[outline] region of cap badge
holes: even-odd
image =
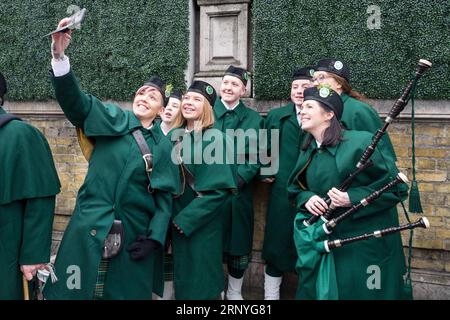
[[[334,64],[334,68],[337,70],[341,70],[343,67],[343,63],[340,61],[336,61]]]
[[[321,89],[320,87],[319,93],[320,97],[325,98],[327,98],[331,93],[330,89],[326,87],[322,87]]]
[[[206,92],[208,95],[212,95],[213,93],[213,88],[212,87],[208,85],[206,88]]]

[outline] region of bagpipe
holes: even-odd
[[[330,253],[331,249],[337,248],[353,242],[367,240],[373,238],[378,238],[398,232],[404,231],[405,230],[412,229],[420,227],[425,229],[430,227],[430,223],[426,217],[422,217],[414,223],[409,223],[395,227],[386,228],[381,230],[377,230],[371,233],[367,233],[357,236],[343,239],[327,240],[324,241],[324,246],[326,251]]]
[[[330,220],[323,224],[322,227],[326,234],[330,234],[335,227],[343,220],[351,215],[355,212],[364,207],[370,204],[380,197],[384,192],[393,187],[399,184],[404,183],[408,183],[407,177],[402,173],[398,173],[397,177],[392,181],[387,184],[378,190],[375,191],[365,198],[362,199],[358,204],[354,205],[349,209],[337,217]]]
[[[422,217],[417,222],[405,224],[397,227],[390,227],[385,229],[373,231],[372,233],[366,233],[361,235],[343,239],[329,240],[325,240],[323,243],[325,251],[328,252],[332,249],[340,247],[344,245],[358,241],[367,240],[373,238],[378,238],[398,232],[419,227],[426,229],[430,227],[430,223],[426,217]],[[370,204],[380,197],[382,193],[383,193],[394,186],[403,183],[409,183],[407,178],[403,173],[399,173],[395,179],[376,191],[375,191],[355,205],[337,217],[330,220],[322,225],[323,232],[328,235],[332,233],[332,231],[338,224],[358,210]]]
[[[298,256],[296,266],[296,270],[301,280],[299,283],[299,292],[303,292],[308,298],[323,300],[332,300],[339,299],[339,292],[333,250],[354,242],[383,237],[398,232],[419,227],[428,228],[430,225],[427,218],[423,217],[416,222],[399,226],[395,226],[343,239],[330,240],[329,236],[339,223],[353,214],[357,211],[373,203],[384,193],[398,184],[409,183],[406,177],[403,173],[398,173],[397,177],[363,199],[358,203],[337,217],[327,222],[319,223],[306,227],[300,222],[305,213],[298,213],[294,225],[294,240]]]
[[[420,59],[417,65],[414,78],[409,81],[401,96],[394,104],[385,120],[383,127],[378,130],[374,135],[371,143],[366,149],[357,164],[355,169],[338,188],[341,191],[346,192],[359,173],[373,165],[370,158],[374,152],[377,145],[386,131],[388,127],[405,108],[409,101],[411,91],[426,70],[432,67],[432,63],[424,59]],[[327,211],[321,216],[313,216],[303,222],[305,226],[309,226],[317,222],[320,218],[326,222],[329,220],[336,208],[331,203],[331,199],[327,196],[322,199],[327,203],[328,207]]]
[[[329,207],[323,215],[310,217],[309,213],[301,211],[297,214],[294,224],[294,240],[297,252],[296,270],[301,280],[298,291],[307,298],[323,300],[339,299],[339,295],[333,250],[344,245],[373,238],[381,237],[405,230],[419,227],[428,228],[430,224],[426,218],[422,218],[417,222],[399,226],[394,226],[368,233],[343,239],[330,240],[329,236],[339,223],[359,210],[371,204],[384,193],[395,186],[403,183],[408,184],[408,180],[404,174],[398,173],[397,177],[363,199],[338,216],[333,217],[336,208],[332,205],[329,197],[323,198]],[[357,176],[366,169],[373,165],[370,159],[377,145],[392,122],[406,106],[410,98],[410,94],[425,71],[433,65],[428,61],[420,59],[418,63],[414,76],[408,83],[401,96],[395,103],[385,120],[384,124],[373,136],[371,143],[365,150],[357,163],[354,171],[350,173],[338,188],[341,191],[346,192]]]

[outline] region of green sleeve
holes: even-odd
[[[154,145],[152,152],[153,154],[153,170],[150,176],[151,186],[156,190],[168,192],[174,195],[177,195],[181,193],[180,176],[180,167],[174,163],[171,158],[172,154],[172,144],[166,137],[162,137],[158,144]],[[161,130],[157,128],[153,128],[152,131]]]
[[[246,159],[245,164],[238,165],[238,175],[247,183],[249,183],[258,172],[260,165],[259,163],[255,164],[250,164],[248,160],[247,161]]]
[[[0,141],[0,163],[3,171],[0,174],[0,205],[23,199],[34,198],[43,198],[56,195],[60,190],[60,184],[50,147],[44,135],[36,128],[22,121],[12,121],[5,128],[3,126]],[[9,174],[2,174],[6,172]]]
[[[312,215],[304,206],[307,201],[313,196],[316,195],[314,192],[307,190],[303,190],[299,185],[295,183],[291,183],[289,186],[288,191],[290,199],[292,199],[293,205],[296,209],[297,214],[304,213],[302,214],[310,216]]]
[[[165,244],[166,236],[170,219],[172,214],[172,210],[173,200],[172,195],[168,192],[164,192],[156,190],[154,194],[155,204],[156,208],[156,212],[151,221],[149,225],[148,232],[148,237],[159,242],[163,245]]]
[[[262,164],[260,165],[264,168],[270,168],[271,164],[271,162],[276,161],[278,161],[278,159],[274,159],[272,158],[271,149],[272,144],[271,137],[271,130],[274,129],[279,129],[279,123],[274,119],[276,118],[273,114],[273,112],[269,112],[265,121],[265,123],[267,131],[267,143],[265,153],[270,161],[266,164]],[[273,177],[275,177],[275,174],[269,175],[260,174],[259,179],[262,180],[266,178]]]
[[[258,137],[256,145],[258,150],[252,150],[257,152],[255,153],[250,150],[251,144],[249,140],[248,150],[246,150],[245,163],[238,165],[237,171],[239,176],[247,183],[248,183],[257,175],[259,170],[261,166],[259,159],[259,150],[263,150],[267,147],[267,143]],[[255,127],[258,135],[260,130],[265,128],[265,122],[261,116],[257,128]],[[240,154],[238,150],[238,155]]]
[[[22,242],[19,260],[19,265],[32,265],[42,263],[47,263],[50,261],[50,257],[52,238],[52,228],[54,216],[55,202],[55,196],[51,196],[51,197],[27,199],[25,204]]]
[[[53,82],[57,99],[66,116],[73,125],[79,128],[83,128],[87,137],[102,136],[119,136],[129,133],[131,128],[136,128],[141,126],[139,120],[129,111],[125,111],[117,105],[108,103],[104,103],[95,97],[82,92],[73,73],[69,72],[68,74],[61,77],[53,77]]]
[[[301,152],[299,156],[296,164],[290,175],[287,185],[288,198],[293,202],[298,212],[299,211],[304,210],[304,205],[315,193],[305,189],[304,187],[301,187],[299,181],[298,182],[299,171],[307,165],[311,156],[312,151],[313,150],[309,149],[305,152]]]
[[[287,188],[289,198],[297,210],[297,212],[305,209],[304,206],[307,201],[313,196],[316,195],[314,192],[307,190],[302,189],[298,183],[296,177],[292,176]],[[296,169],[292,172],[294,172],[298,169]]]
[[[223,212],[220,208],[229,196],[231,196],[230,191],[220,189],[203,193],[203,196],[194,198],[174,219],[174,223],[179,226],[186,236],[189,236],[196,231],[214,219],[220,218],[218,215]]]
[[[307,190],[301,190],[298,194],[295,200],[295,206],[297,210],[298,211],[305,210],[304,204],[313,196],[316,195],[315,193]]]
[[[92,97],[82,92],[75,76],[71,70],[68,74],[60,77],[53,77],[51,78],[55,92],[56,98],[63,111],[70,122],[76,127],[83,128],[84,121],[90,111],[92,103]]]

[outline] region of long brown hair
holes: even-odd
[[[213,109],[207,99],[205,97],[203,107],[203,111],[200,119],[196,121],[195,129],[196,131],[200,131],[204,130],[213,126],[215,121]],[[177,115],[172,126],[171,125],[171,129],[176,128],[185,127],[187,124],[187,120],[183,117],[182,113],[182,109]],[[180,108],[182,108],[183,104],[182,102]]]
[[[352,89],[351,85],[343,78],[333,73],[328,73],[328,75],[332,78],[339,84],[341,85],[343,92],[356,99],[365,102],[367,102],[367,98],[362,94]]]

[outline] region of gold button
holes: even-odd
[[[90,232],[91,236],[94,236],[92,237],[96,236],[96,232],[98,232],[94,229],[93,228]]]

